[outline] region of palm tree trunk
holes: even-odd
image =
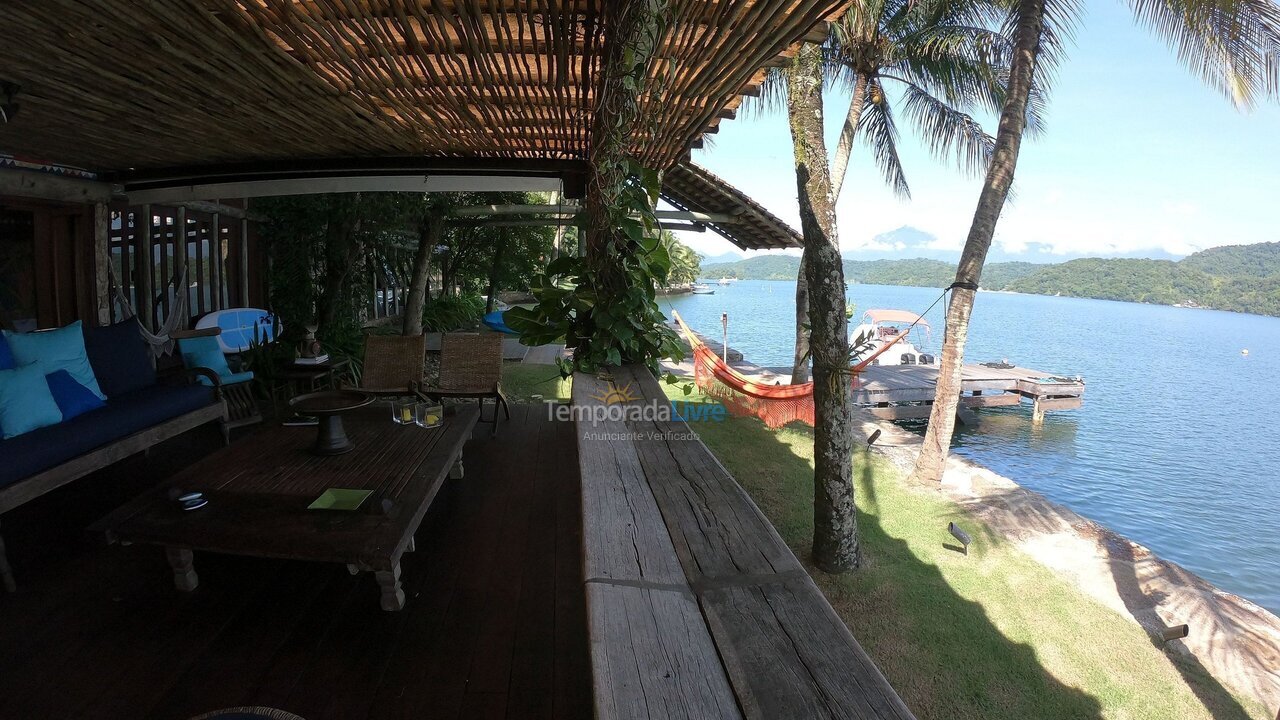
[[[855,138],[856,130],[868,95],[869,79],[866,73],[858,73],[846,117],[832,162],[832,190],[833,198],[838,199],[841,193]]]
[[[415,254],[410,285],[403,318],[402,334],[408,336],[420,335],[423,331],[422,318],[429,287],[430,259],[431,253],[439,241],[444,220],[436,214],[428,214],[423,220],[420,230],[419,245]]]
[[[843,572],[857,568],[859,560],[855,501],[852,482],[851,456],[853,443],[851,382],[843,372],[848,360],[843,269],[840,253],[823,126],[821,49],[819,45],[805,44],[796,56],[788,75],[788,117],[793,141],[804,248],[803,260],[809,292],[815,411],[814,449],[815,473],[813,558],[818,567],[827,572]]]
[[[993,155],[958,268],[952,297],[947,314],[945,335],[936,392],[924,443],[912,475],[915,480],[941,481],[955,422],[955,414],[959,401],[964,348],[967,340],[968,325],[983,267],[997,223],[1013,180],[1026,121],[1028,98],[1033,85],[1043,28],[1045,0],[1019,0],[1007,98],[1001,114]]]
[[[806,274],[806,266],[802,255],[798,273],[795,298],[796,310],[796,323],[795,346],[791,384],[802,384],[809,381],[809,367],[810,335],[808,327],[809,321],[809,307],[808,284]]]
[[[857,127],[867,95],[868,82],[866,74],[858,74],[843,128],[832,164],[832,194],[833,200],[839,197],[850,157]],[[803,255],[797,276],[796,303],[796,315],[797,319],[792,379],[792,385],[809,381],[807,358],[810,343],[808,330],[805,326],[809,310],[808,288],[806,278],[807,271]]]

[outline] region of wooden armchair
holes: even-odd
[[[407,336],[399,335],[366,335],[363,367],[360,378],[359,390],[382,397],[416,396],[423,382],[426,348],[426,335]]]
[[[214,388],[215,394],[226,403],[226,415],[221,425],[225,445],[229,444],[231,431],[236,428],[263,422],[263,416],[250,381],[254,378],[253,372],[231,372],[215,336],[221,332],[219,327],[205,329],[177,331],[170,334],[178,343],[178,352],[188,372],[197,382]]]
[[[435,386],[421,388],[419,394],[435,399],[448,398],[476,398],[483,409],[484,398],[494,398],[493,420],[484,420],[482,411],[479,422],[492,422],[494,435],[497,430],[499,405],[510,420],[509,408],[501,387],[503,356],[503,335],[499,333],[449,333],[442,335],[439,380]]]

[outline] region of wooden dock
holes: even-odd
[[[1009,406],[1028,401],[1033,405],[1033,422],[1042,422],[1046,411],[1081,408],[1086,385],[1082,379],[1062,376],[1049,372],[1020,367],[993,367],[982,364],[965,364],[962,373],[962,392],[958,418],[965,424],[976,423],[976,418],[969,410],[973,408]],[[854,395],[855,403],[876,417],[889,420],[928,419],[934,398],[938,371],[938,366],[906,365],[877,365],[866,368],[859,377],[859,385]],[[790,368],[751,368],[735,366],[743,374],[758,375],[763,382],[788,381]]]
[[[1052,373],[1015,366],[1007,367],[993,367],[981,364],[966,364],[962,371],[962,389],[959,418],[967,424],[973,421],[966,409],[1017,405],[1028,399],[1033,404],[1033,422],[1042,422],[1045,411],[1072,409],[1082,407],[1085,384],[1082,379],[1057,376]],[[938,372],[937,366],[899,365],[895,366],[873,366],[866,368],[860,376],[854,400],[877,417],[893,420],[928,418],[934,397]]]

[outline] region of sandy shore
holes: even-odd
[[[1180,655],[1191,665],[1199,665],[1219,682],[1243,696],[1256,699],[1280,718],[1280,617],[1248,600],[1222,590],[1182,567],[1159,557],[1144,547],[973,462],[952,455],[941,485],[919,486],[920,491],[941,493],[987,524],[994,531],[1098,601],[1140,625],[1156,643]],[[874,449],[909,474],[922,441],[919,436],[865,414],[861,419],[866,435],[880,428],[882,434]],[[1164,643],[1159,636],[1166,627],[1189,624],[1189,637]]]

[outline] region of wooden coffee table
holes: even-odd
[[[391,611],[402,609],[406,600],[400,584],[400,557],[413,549],[413,535],[446,477],[462,477],[462,451],[476,423],[479,409],[470,405],[461,406],[437,429],[395,425],[384,402],[344,414],[347,434],[355,448],[345,454],[325,457],[311,453],[316,431],[313,427],[277,427],[261,430],[194,463],[157,488],[137,498],[95,523],[89,531],[103,533],[109,542],[164,545],[178,590],[193,591],[199,582],[193,566],[193,551],[346,564],[353,572],[373,571],[381,590],[381,608]],[[363,489],[373,491],[356,511],[308,510],[307,506],[329,488]],[[199,491],[209,504],[187,512],[175,499],[179,494]]]

